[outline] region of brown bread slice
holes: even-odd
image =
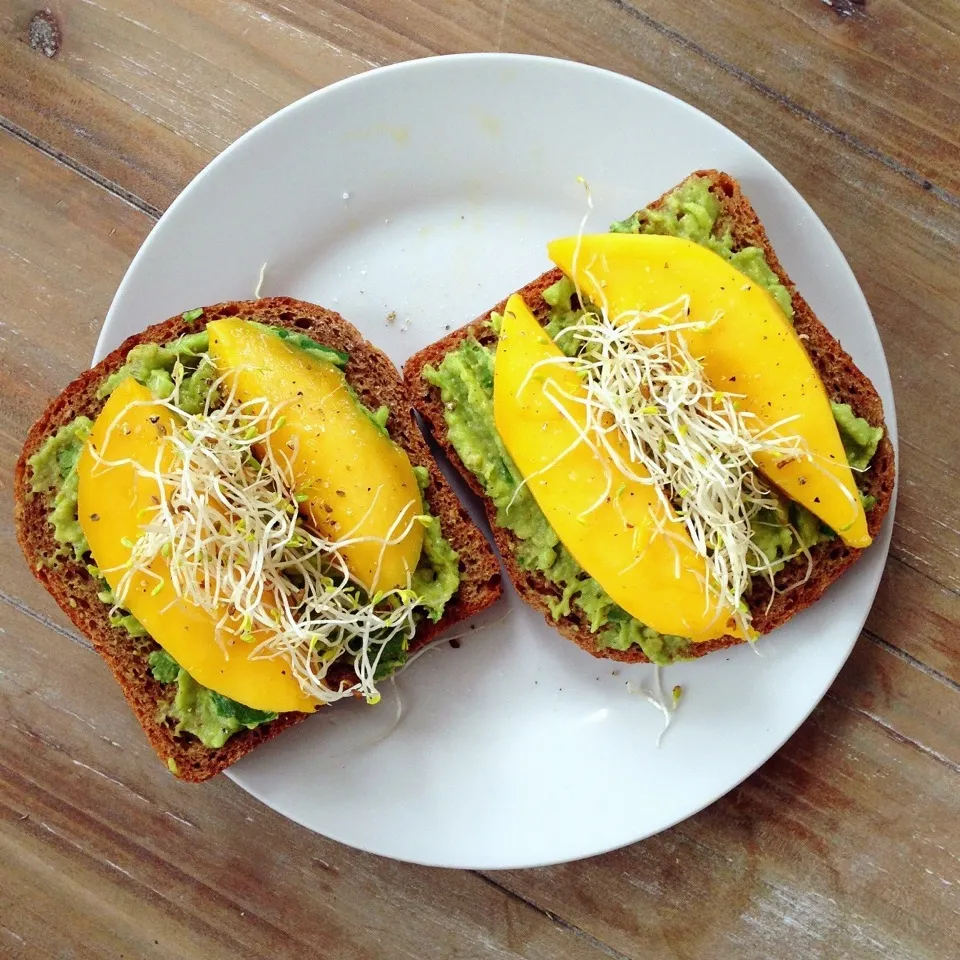
[[[492,345],[498,338],[486,323],[492,313],[505,311],[506,298],[488,312],[410,357],[403,372],[414,404],[426,421],[447,457],[482,501],[504,564],[521,597],[544,615],[545,621],[594,656],[627,662],[648,662],[648,658],[636,646],[626,651],[598,649],[587,619],[578,609],[555,621],[546,602],[559,596],[559,590],[540,573],[521,568],[514,557],[518,538],[496,524],[495,509],[447,439],[440,392],[421,376],[425,364],[436,366],[465,339],[473,335],[481,344]],[[884,424],[882,403],[873,385],[815,315],[782,268],[758,216],[733,177],[715,170],[700,170],[690,176],[709,179],[712,191],[722,203],[717,232],[731,231],[735,250],[752,245],[763,250],[767,262],[791,294],[795,314],[794,323],[833,401],[850,404],[855,413],[876,427]],[[819,545],[812,551],[814,564],[812,578],[789,592],[778,592],[768,610],[771,588],[757,580],[748,599],[755,626],[761,633],[768,633],[814,602],[863,552],[837,540]],[[895,468],[893,447],[885,432],[869,470],[860,480],[862,492],[876,497],[876,505],[868,514],[869,532],[875,536],[890,505],[894,488]],[[549,319],[549,309],[541,293],[562,277],[561,270],[551,269],[518,291],[542,324]],[[787,565],[775,579],[781,591],[804,579],[808,562],[801,557]],[[694,646],[695,654],[702,655],[743,641],[727,636]],[[660,207],[673,189],[649,206]]]
[[[416,424],[402,378],[388,357],[336,312],[298,300],[279,297],[251,301],[223,303],[204,308],[202,316],[191,324],[176,316],[131,337],[96,366],[82,374],[51,402],[29,433],[14,473],[15,521],[18,540],[32,572],[108,664],[155,750],[164,761],[174,761],[178,778],[198,782],[210,778],[266,740],[306,718],[308,714],[286,712],[270,723],[234,734],[221,749],[209,749],[193,736],[175,736],[170,726],[157,721],[158,705],[171,694],[151,676],[147,658],[158,647],[151,639],[134,640],[123,629],[110,626],[107,607],[97,596],[98,586],[81,563],[62,558],[50,567],[59,547],[48,519],[49,498],[31,493],[31,471],[27,462],[49,435],[81,414],[94,419],[105,401],[97,399],[97,389],[105,377],[122,366],[130,349],[143,342],[166,343],[186,333],[196,332],[215,319],[237,315],[303,333],[321,343],[351,355],[345,375],[363,403],[374,409],[385,403],[392,412],[387,426],[392,437],[406,450],[412,463],[428,468],[431,480],[425,495],[433,515],[439,519],[444,536],[460,554],[461,584],[438,623],[422,623],[410,647],[415,652],[450,626],[481,611],[501,597],[500,567],[484,535],[476,528],[437,467]]]

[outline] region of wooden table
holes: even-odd
[[[61,0],[39,14],[34,0],[3,0],[0,17],[0,432],[3,546],[0,561],[0,955],[16,957],[363,958],[947,958],[960,952],[960,500],[955,478],[960,472],[960,268],[960,0],[698,0],[317,0]],[[483,874],[418,868],[355,852],[288,823],[221,778],[200,789],[178,783],[158,764],[102,663],[31,578],[13,542],[10,473],[26,430],[50,396],[88,364],[105,310],[128,263],[158,216],[202,165],[259,120],[312,89],[382,64],[440,53],[495,49],[582,59],[648,81],[707,111],[761,150],[806,196],[843,248],[874,310],[892,370],[901,430],[901,487],[893,546],[877,602],[849,663],[812,717],[767,765],[710,809],[654,839],[597,859],[549,869]]]

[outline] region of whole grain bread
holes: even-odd
[[[487,323],[492,312],[503,313],[507,297],[487,312],[411,357],[404,366],[404,375],[411,398],[447,457],[482,501],[505,567],[521,597],[543,615],[547,623],[594,656],[627,662],[647,662],[647,656],[636,646],[624,651],[598,648],[586,616],[578,609],[555,621],[547,602],[561,596],[558,588],[537,571],[523,569],[516,560],[517,537],[496,524],[496,511],[471,472],[466,468],[448,440],[440,391],[422,376],[425,365],[437,365],[466,338],[473,337],[486,346],[496,343],[497,336]],[[794,324],[833,402],[849,403],[855,413],[876,427],[884,424],[882,403],[875,388],[813,312],[782,268],[757,214],[734,178],[717,170],[699,170],[688,177],[707,179],[720,204],[717,233],[730,229],[735,250],[750,246],[761,248],[770,267],[790,293],[795,314]],[[771,588],[757,577],[747,599],[757,631],[767,634],[813,603],[858,557],[862,550],[847,547],[838,539],[814,547],[812,576],[803,584],[808,562],[802,557],[789,563],[776,577],[778,592],[770,603]],[[867,515],[870,534],[875,537],[893,498],[895,473],[894,450],[885,430],[869,471],[857,478],[862,492],[876,498],[876,504]],[[518,291],[541,323],[549,319],[549,308],[541,293],[563,276],[560,270],[551,269]],[[744,641],[728,636],[692,646],[698,657]],[[649,206],[659,208],[675,187]]]
[[[432,514],[439,519],[443,534],[460,556],[461,584],[437,623],[421,622],[410,647],[413,653],[450,626],[481,611],[499,598],[502,589],[499,565],[483,534],[476,528],[437,467],[416,424],[402,378],[390,359],[336,312],[296,299],[277,297],[251,301],[222,303],[204,308],[201,317],[190,323],[178,315],[131,337],[90,370],[83,373],[57,396],[30,430],[14,472],[15,523],[18,540],[32,572],[107,663],[155,750],[183,780],[197,782],[209,779],[260,744],[309,716],[302,713],[284,713],[272,722],[235,734],[219,749],[206,748],[195,736],[176,736],[169,724],[157,720],[158,707],[169,694],[151,675],[147,656],[159,646],[148,637],[137,641],[108,621],[108,607],[97,597],[99,586],[80,562],[57,556],[59,546],[48,521],[49,498],[31,493],[31,470],[27,461],[56,430],[82,414],[94,419],[105,402],[96,395],[102,380],[123,365],[129,350],[141,343],[165,343],[202,329],[210,320],[238,316],[297,331],[349,355],[345,376],[363,403],[374,410],[385,403],[391,411],[387,427],[393,439],[405,449],[412,463],[428,469],[431,481],[425,493]]]

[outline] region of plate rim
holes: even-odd
[[[885,420],[899,469],[899,449],[895,395],[883,344],[872,310],[850,264],[833,235],[800,191],[750,142],[707,113],[666,90],[610,69],[563,58],[517,53],[472,52],[420,57],[368,69],[307,93],[259,121],[204,165],[188,182],[154,224],[128,266],[112,300],[99,333],[92,363],[96,363],[125,338],[114,331],[123,323],[119,317],[126,292],[133,283],[141,262],[149,257],[151,244],[171,215],[187,203],[199,183],[215,173],[227,157],[283,119],[349,86],[380,83],[388,75],[415,71],[441,69],[452,62],[462,64],[499,62],[506,66],[522,64],[535,70],[542,66],[602,75],[627,86],[637,85],[671,101],[672,107],[691,112],[744,145],[773,177],[785,185],[815,223],[821,227],[831,246],[829,257],[836,267],[847,272],[866,315],[878,349],[877,360],[891,403],[884,403]],[[845,645],[846,649],[822,689],[779,742],[720,791],[655,828],[634,833],[625,831],[621,840],[566,857],[481,863],[462,863],[428,857],[394,856],[352,839],[347,841],[326,831],[322,833],[297,814],[278,810],[263,793],[245,782],[241,772],[229,767],[224,773],[231,781],[276,813],[311,831],[364,852],[425,866],[475,870],[534,868],[577,861],[627,847],[663,832],[706,809],[742,784],[777,753],[811,716],[848,661],[871,610],[889,554],[899,481],[898,469],[891,504],[873,548],[883,554],[877,578],[857,628]]]

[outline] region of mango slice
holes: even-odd
[[[661,308],[687,294],[691,320],[709,320],[719,313],[720,320],[704,330],[689,329],[682,331],[694,355],[701,357],[706,375],[716,389],[745,395],[740,405],[770,427],[791,416],[796,418],[778,430],[780,436],[799,435],[809,456],[791,460],[771,451],[757,454],[757,465],[770,481],[836,531],[847,545],[862,548],[871,544],[865,513],[847,460],[824,386],[797,333],[768,292],[735,269],[719,255],[691,241],[676,237],[621,234],[605,234],[561,239],[548,244],[548,254],[594,304],[605,306],[611,316]]]
[[[305,497],[300,509],[314,528],[329,539],[372,538],[369,542],[357,543],[342,550],[351,574],[370,592],[407,586],[421,554],[424,531],[420,522],[411,522],[421,511],[421,495],[408,455],[373,423],[351,394],[342,370],[243,320],[231,318],[211,322],[207,327],[210,337],[210,354],[221,374],[229,373],[239,401],[264,399],[274,406],[282,405],[283,426],[269,439],[274,452],[291,458],[297,481],[297,492]],[[384,548],[384,539],[400,541]]]
[[[167,409],[153,402],[151,392],[130,377],[115,388],[95,422],[88,442],[78,461],[78,511],[80,523],[102,576],[116,591],[131,553],[129,544],[136,540],[159,500],[160,488],[154,479],[137,476],[132,463],[106,467],[98,464],[91,449],[110,461],[129,460],[152,470],[161,452],[161,469],[169,469],[174,456],[162,442],[164,436],[177,429],[177,418]],[[214,635],[217,618],[178,598],[171,583],[167,560],[158,556],[149,567],[162,582],[144,573],[135,579],[123,602],[146,630],[198,683],[252,708],[268,711],[313,711],[318,702],[305,696],[283,660],[251,660],[248,655],[253,646],[235,638],[224,637],[229,656],[225,657]]]
[[[562,397],[561,392],[574,396],[584,393],[580,379],[568,365],[541,366],[528,381],[528,375],[535,364],[563,354],[544,332],[521,297],[515,295],[507,302],[496,355],[494,383],[494,416],[498,432],[551,526],[578,563],[630,614],[657,631],[702,641],[737,632],[730,609],[716,610],[715,601],[706,602],[706,567],[681,524],[669,523],[670,537],[656,531],[656,521],[665,511],[653,486],[624,478],[605,451],[594,451],[584,443],[574,446],[586,423],[583,405]],[[608,470],[614,479],[608,496],[604,498]],[[621,435],[619,455],[630,460]],[[567,417],[550,401],[557,398]]]

